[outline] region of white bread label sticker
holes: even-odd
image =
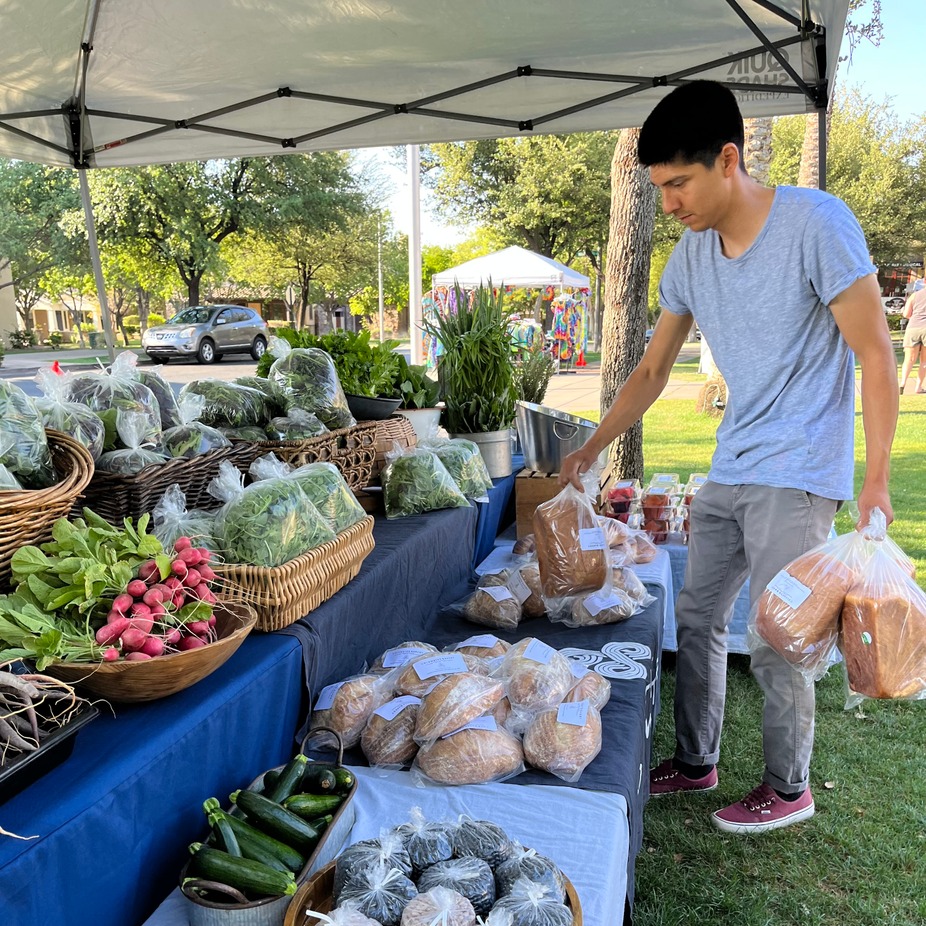
[[[315,705],[315,710],[319,711],[329,709],[333,704],[337,692],[346,682],[342,681],[324,687],[321,691]]]
[[[782,570],[768,583],[767,590],[784,602],[793,609],[800,607],[812,594],[812,590],[793,577],[786,570]]]
[[[533,639],[524,650],[522,654],[524,658],[543,664],[548,664],[556,651],[553,647],[537,639]]]
[[[589,700],[583,700],[582,701],[562,703],[559,707],[557,713],[557,722],[582,727],[586,726],[589,707]]]
[[[595,593],[584,599],[584,606],[592,617],[594,617],[607,608],[620,606],[624,603],[622,597],[613,591],[609,591],[604,593]]]
[[[373,713],[383,718],[388,721],[392,721],[406,708],[413,705],[420,705],[422,699],[412,696],[407,695],[398,697],[377,708]]]
[[[497,602],[501,602],[509,599],[516,600],[515,597],[507,587],[501,586],[493,586],[491,587],[484,587],[478,590],[485,593],[486,593]]]
[[[579,529],[579,544],[582,551],[602,551],[607,549],[607,545],[604,533],[600,525],[592,528]]]
[[[514,571],[508,581],[507,586],[517,600],[519,604],[523,604],[532,594],[531,589],[518,571]]]
[[[589,673],[589,669],[576,661],[570,659],[570,670],[573,676],[577,679],[581,679]]]
[[[417,647],[400,647],[388,651],[383,657],[383,668],[392,668],[405,665],[417,656],[424,655],[432,650]]]
[[[464,647],[473,647],[491,649],[499,642],[499,638],[490,634],[477,635],[472,636],[454,646],[455,651]]]
[[[435,656],[414,663],[414,668],[420,680],[425,680],[438,675],[446,675],[467,672],[467,667],[462,655],[455,653]]]

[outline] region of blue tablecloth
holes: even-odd
[[[493,480],[494,486],[488,493],[488,502],[477,502],[479,514],[476,529],[475,545],[473,561],[474,566],[482,562],[492,551],[497,535],[514,522],[515,513],[513,503],[513,498],[516,474],[524,467],[522,454],[512,454],[512,475]]]

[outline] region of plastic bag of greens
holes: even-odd
[[[535,849],[527,849],[516,843],[514,856],[497,867],[495,875],[498,896],[502,897],[510,893],[516,882],[522,878],[534,883],[539,883],[547,886],[552,896],[558,897],[561,902],[565,900],[566,893],[564,876],[557,865],[550,859],[537,853]]]
[[[422,448],[434,452],[445,466],[459,487],[462,493],[468,497],[477,498],[482,496],[494,486],[478,445],[471,441],[459,438],[452,439],[440,437],[437,425],[431,428],[427,437],[418,444]]]
[[[136,370],[137,379],[151,390],[158,402],[162,430],[181,425],[183,421],[178,405],[177,398],[170,384],[163,378],[161,366],[156,366],[149,369],[140,369]]]
[[[396,518],[444,508],[467,507],[469,503],[444,465],[434,453],[420,448],[414,448],[404,451],[398,444],[394,444],[394,449],[386,455],[387,465],[382,475],[383,491],[387,518]]]
[[[121,475],[136,475],[148,466],[164,463],[169,459],[166,455],[154,449],[150,442],[145,441],[150,424],[149,416],[144,412],[125,410],[120,408],[116,413],[116,427],[123,449],[108,451],[102,454],[96,465],[99,470]]]
[[[195,546],[214,550],[215,546],[213,536],[215,513],[197,509],[187,510],[185,495],[179,484],[174,484],[168,488],[155,507],[153,513],[153,532],[166,550],[171,550],[176,540],[182,536],[189,537]]]
[[[227,427],[217,428],[220,432],[230,440],[238,440],[254,442],[262,442],[267,439],[267,435],[264,429],[256,426],[248,426],[239,428],[231,428]]]
[[[34,401],[41,413],[44,426],[60,431],[72,437],[88,449],[94,460],[98,460],[103,450],[105,438],[105,427],[101,419],[85,405],[67,400],[71,373],[56,373],[50,365],[41,368],[34,379],[43,391],[43,395]]]
[[[191,393],[204,397],[205,403],[200,419],[203,423],[215,428],[233,428],[256,427],[264,429],[274,415],[272,403],[264,393],[252,388],[214,379],[205,379],[186,384],[181,390],[180,397]]]
[[[162,438],[162,447],[167,454],[172,457],[192,458],[214,450],[231,446],[231,441],[216,429],[204,424],[198,420],[205,405],[205,399],[200,395],[189,393],[179,399],[177,411],[181,423],[164,431]]]
[[[315,414],[294,406],[287,416],[273,418],[266,429],[267,436],[272,440],[286,441],[291,440],[302,440],[329,433],[329,429],[321,422]]]
[[[11,440],[9,448],[0,455],[0,462],[14,475],[24,488],[32,489],[46,488],[57,481],[41,416],[32,398],[12,382],[0,380],[0,435],[6,434]]]
[[[281,338],[271,338],[267,350],[276,358],[271,366],[268,378],[284,390],[292,405],[313,413],[331,430],[355,426],[356,422],[351,413],[333,361],[329,354],[317,348],[294,348]]]
[[[367,515],[351,491],[337,467],[330,463],[324,462],[308,464],[295,469],[270,453],[253,462],[249,469],[250,476],[258,480],[270,478],[289,477],[297,482],[335,533],[340,533],[363,519]]]
[[[22,486],[16,477],[8,470],[6,466],[0,463],[0,491],[21,490]],[[4,433],[0,433],[0,458],[2,458],[13,445],[13,440],[10,434]]]
[[[274,382],[262,376],[248,375],[235,378],[232,382],[239,385],[255,389],[263,394],[270,401],[272,414],[274,417],[287,415],[290,404],[289,399],[285,392]]]
[[[67,399],[87,406],[103,420],[106,430],[104,448],[109,451],[119,447],[119,434],[116,422],[118,410],[136,412],[144,415],[145,425],[142,435],[142,441],[156,444],[160,442],[161,429],[161,416],[157,398],[150,388],[139,381],[137,373],[137,357],[132,351],[125,351],[118,355],[107,372],[74,373],[69,382]]]
[[[220,550],[229,562],[266,567],[279,566],[333,539],[334,533],[297,483],[288,477],[265,479],[244,487],[242,474],[228,461],[223,461],[209,487],[209,493],[224,503],[216,516],[214,535]]]

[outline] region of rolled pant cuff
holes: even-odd
[[[775,775],[766,768],[763,778],[763,782],[767,784],[777,791],[783,794],[802,794],[809,786],[809,778],[800,783],[795,783],[787,781]]]
[[[674,757],[676,761],[680,761],[686,764],[694,766],[717,766],[719,759],[719,751],[705,756],[703,756],[677,749]]]

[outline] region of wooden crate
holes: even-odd
[[[529,470],[522,470],[515,479],[516,529],[518,539],[533,532],[532,519],[534,511],[538,505],[552,498],[559,493],[558,474],[543,473]]]

